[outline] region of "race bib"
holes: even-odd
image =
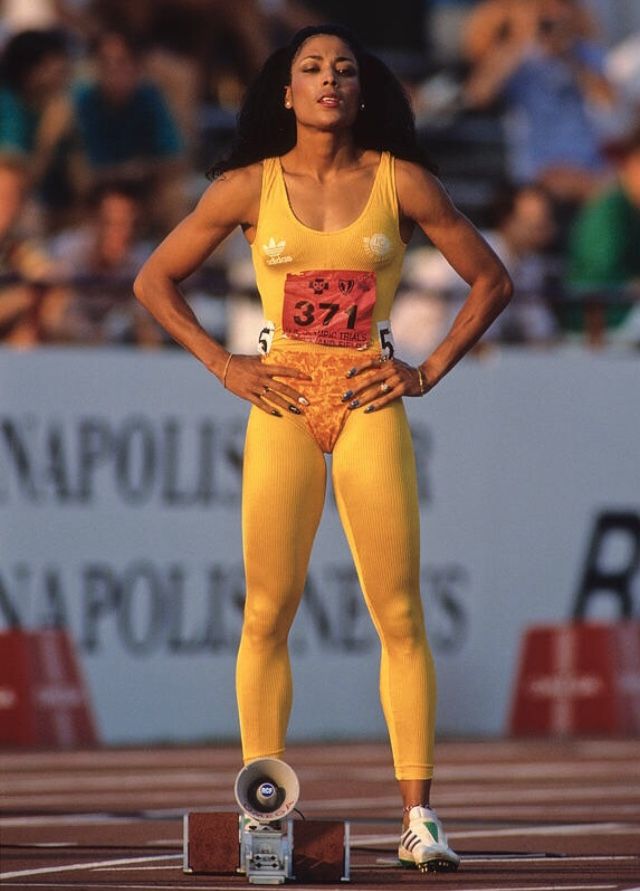
[[[369,345],[371,324],[376,297],[376,278],[374,272],[343,270],[319,270],[295,274],[287,274],[284,287],[283,332],[290,337],[327,346],[350,347],[361,347]]]
[[[269,320],[265,320],[262,328],[259,333],[257,348],[258,353],[265,356],[269,354],[274,336],[275,328],[275,323]]]
[[[395,344],[391,328],[391,324],[389,320],[385,320],[377,323],[378,335],[381,354],[384,359],[389,360],[393,359],[395,354]]]

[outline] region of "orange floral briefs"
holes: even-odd
[[[275,346],[263,360],[267,364],[276,364],[294,368],[310,376],[313,380],[309,381],[287,378],[275,378],[285,382],[308,400],[310,405],[301,407],[302,414],[298,415],[281,410],[286,417],[306,430],[324,453],[331,453],[351,411],[348,400],[344,403],[341,399],[347,390],[352,389],[352,381],[346,376],[349,369],[381,356],[379,349],[357,350],[338,350],[334,348],[296,349],[279,349]],[[263,397],[267,403],[269,397]]]

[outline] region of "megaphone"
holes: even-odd
[[[243,812],[259,823],[268,823],[283,819],[295,808],[300,792],[298,779],[292,768],[282,760],[270,758],[262,758],[248,762],[237,775],[234,790],[236,801]]]

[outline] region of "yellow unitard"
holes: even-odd
[[[264,362],[298,367],[313,378],[310,382],[294,381],[294,386],[311,402],[302,415],[271,416],[254,407],[248,422],[243,475],[243,542],[246,577],[246,605],[237,666],[237,691],[244,760],[282,756],[292,699],[292,686],[287,637],[302,595],[310,553],[324,503],[326,476],[325,452],[332,453],[332,473],[337,505],[369,611],[381,642],[380,693],[398,779],[426,779],[432,777],[435,709],[435,673],[424,625],[419,586],[419,518],[413,446],[403,404],[398,400],[372,414],[350,409],[340,399],[350,383],[345,373],[352,367],[380,354],[386,342],[378,333],[385,328],[398,281],[405,247],[400,235],[392,156],[383,152],[367,205],[356,221],[338,232],[321,233],[298,222],[291,208],[279,159],[267,159],[264,168],[259,219],[252,252],[266,318],[272,321],[273,341]],[[342,307],[322,310],[324,317],[342,312],[342,337],[355,337],[354,310],[346,305],[361,279],[375,282],[375,299],[364,342],[338,346],[327,344],[321,322],[314,330],[308,319],[319,307]],[[337,303],[297,301],[299,326],[285,321],[287,292],[303,272],[302,283],[320,294],[334,269],[341,275]]]

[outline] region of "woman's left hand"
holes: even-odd
[[[418,397],[424,395],[429,389],[424,372],[398,359],[383,360],[377,359],[360,366],[356,366],[347,373],[348,383],[341,401],[347,402],[350,409],[364,408],[367,413],[378,410],[391,402],[404,396]]]

